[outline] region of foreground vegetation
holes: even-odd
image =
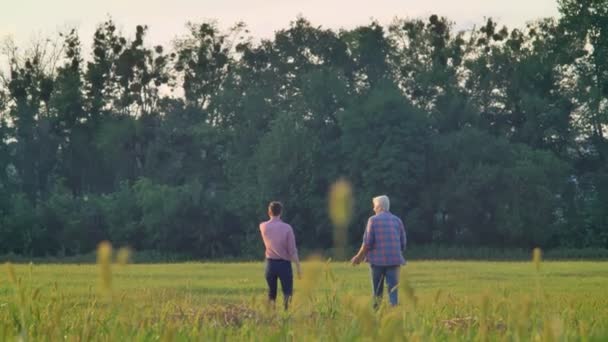
[[[297,280],[294,302],[289,312],[275,311],[266,305],[262,263],[195,263],[140,265],[112,265],[102,259],[98,265],[8,265],[0,278],[0,339],[89,341],[94,340],[247,340],[270,341],[311,340],[331,341],[376,340],[503,340],[522,341],[605,340],[608,336],[608,264],[599,262],[547,262],[540,264],[525,262],[473,262],[423,261],[409,263],[401,274],[400,291],[401,306],[394,308],[382,307],[378,313],[371,310],[369,276],[367,267],[354,268],[345,263],[310,261],[304,263],[304,278]]]

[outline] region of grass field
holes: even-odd
[[[0,340],[60,340],[79,341],[168,340],[345,341],[444,340],[551,341],[608,340],[608,262],[453,262],[425,261],[411,262],[402,270],[399,294],[401,305],[396,308],[383,307],[376,313],[371,308],[369,268],[365,265],[354,268],[348,264],[309,261],[303,265],[304,277],[296,281],[294,302],[291,311],[273,310],[266,305],[262,262],[240,263],[199,263],[136,265],[101,264],[97,265],[7,265],[0,275]]]

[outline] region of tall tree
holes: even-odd
[[[465,42],[463,33],[452,34],[452,24],[445,18],[432,15],[427,22],[419,20],[401,20],[391,25],[389,38],[393,47],[391,51],[391,64],[400,87],[411,101],[421,109],[428,112],[433,122],[433,128],[440,132],[448,132],[460,129],[476,122],[475,111],[468,104],[466,90],[461,88],[461,83],[464,79],[465,71],[462,63],[465,55]]]
[[[578,46],[575,52],[577,59],[574,64],[576,74],[577,84],[579,90],[574,99],[578,105],[577,114],[581,116],[584,132],[590,136],[602,159],[605,163],[607,154],[605,137],[608,121],[608,0],[559,0],[559,7],[562,14],[561,23],[568,31],[571,37]]]

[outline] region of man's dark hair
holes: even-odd
[[[276,201],[272,201],[271,203],[270,201],[269,207],[268,207],[273,216],[277,216],[281,215],[282,209],[283,206],[281,202]]]

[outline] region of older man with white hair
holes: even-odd
[[[350,261],[355,266],[359,264],[365,259],[369,262],[371,270],[372,283],[374,298],[374,307],[377,308],[381,301],[385,280],[389,294],[389,300],[392,307],[398,305],[398,284],[400,267],[406,263],[403,254],[406,244],[406,235],[404,226],[402,220],[398,217],[389,212],[390,202],[388,196],[382,195],[383,196],[374,197],[372,201],[375,214],[368,219],[367,226],[364,233],[363,242],[359,251]]]

